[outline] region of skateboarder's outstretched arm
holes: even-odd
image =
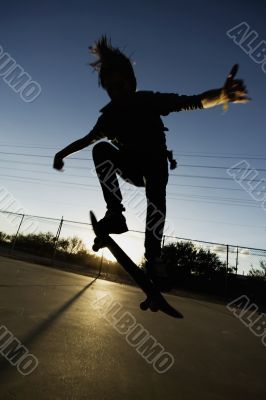
[[[96,141],[104,137],[105,136],[98,131],[97,124],[96,125],[91,132],[82,138],[75,141],[60,151],[55,155],[54,160],[53,167],[58,170],[62,169],[64,165],[63,159],[69,155],[73,153],[83,149],[94,143]]]
[[[154,103],[156,110],[158,110],[160,114],[165,116],[172,112],[176,112],[183,111],[210,108],[219,105],[223,105],[225,109],[226,109],[229,102],[238,103],[245,103],[251,100],[247,95],[247,91],[242,79],[234,79],[238,69],[238,65],[236,63],[233,67],[227,77],[222,88],[206,91],[197,95],[180,95],[173,93],[154,93]]]

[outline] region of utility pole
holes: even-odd
[[[54,242],[54,248],[51,263],[52,261],[52,265],[54,264],[54,260],[56,252],[57,246],[61,231],[63,223],[63,216],[62,216],[57,232]]]

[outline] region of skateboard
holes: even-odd
[[[170,305],[153,282],[142,269],[137,266],[115,241],[109,235],[99,231],[97,227],[97,219],[94,213],[90,210],[90,217],[92,226],[96,236],[92,248],[95,252],[104,247],[108,248],[117,261],[132,278],[141,289],[147,297],[145,300],[140,303],[140,308],[144,311],[149,309],[154,312],[159,311],[159,310],[175,318],[183,318],[183,316],[180,312]]]

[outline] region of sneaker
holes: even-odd
[[[128,231],[128,229],[124,215],[120,212],[109,210],[108,209],[105,215],[102,219],[98,221],[98,226],[101,231],[107,234],[113,234],[111,233],[120,234]]]

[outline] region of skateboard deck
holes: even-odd
[[[101,232],[97,228],[97,219],[94,213],[90,210],[90,216],[93,229],[96,236],[92,249],[97,252],[101,248],[108,248],[117,261],[133,279],[142,290],[147,297],[144,301],[140,303],[140,308],[143,310],[151,309],[151,311],[161,311],[175,318],[183,318],[182,314],[168,303],[154,283],[150,280],[143,270],[136,265],[130,258],[110,236]]]

